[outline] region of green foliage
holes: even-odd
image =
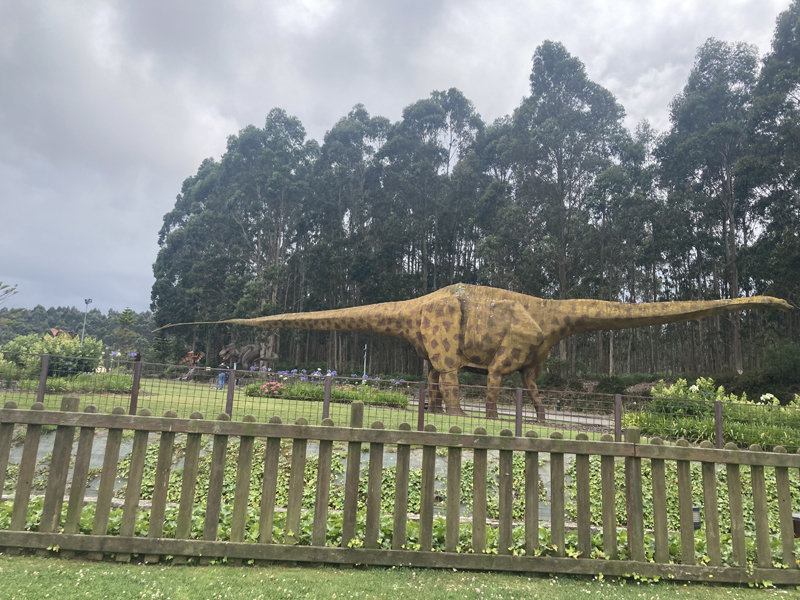
[[[382,385],[370,380],[363,385],[357,385],[350,383],[340,383],[332,386],[331,393],[331,401],[345,403],[360,401],[367,405],[375,405],[406,408],[408,404],[408,392],[405,385],[392,386]],[[278,397],[322,400],[324,396],[324,386],[322,381],[314,383],[306,383],[287,381],[283,383],[277,382],[255,383],[247,385],[245,389],[245,395],[255,397]]]
[[[69,392],[84,393],[129,393],[133,385],[133,376],[124,374],[110,373],[101,374],[84,373],[73,376],[59,377],[47,377],[45,393],[65,393]],[[39,382],[36,378],[19,381],[18,388],[24,392],[34,392],[38,390]]]
[[[329,513],[326,532],[326,546],[340,546],[342,539],[342,513]],[[246,516],[245,543],[258,542],[260,506],[250,506]],[[222,503],[218,525],[218,538],[221,542],[230,540],[233,506],[229,503]],[[198,503],[193,506],[190,539],[202,539],[206,509],[205,503]],[[25,530],[38,531],[43,508],[43,498],[39,497],[29,502]],[[313,523],[313,509],[301,512],[300,528],[297,534],[299,545],[310,546]],[[393,516],[385,513],[381,515],[379,540],[380,548],[391,549]],[[92,534],[96,506],[93,502],[83,507],[79,523],[80,534]],[[278,510],[275,514],[272,535],[273,543],[283,544],[286,539],[286,513]],[[470,523],[461,523],[459,529],[458,553],[472,553],[472,527]],[[433,524],[433,551],[444,551],[445,535],[445,519],[436,517]],[[543,527],[539,529],[539,548],[535,556],[555,556],[555,548],[551,545],[550,530]],[[356,536],[349,542],[348,547],[363,547],[366,527],[366,512],[360,509],[356,521]],[[174,539],[177,527],[178,508],[168,507],[165,512],[164,537]],[[150,510],[139,508],[135,522],[134,536],[145,537],[148,533]],[[525,555],[523,527],[513,527],[511,553],[519,556]],[[409,521],[405,548],[412,550],[419,549],[419,522]],[[490,525],[486,530],[486,554],[498,554],[498,529]],[[577,550],[577,531],[569,531],[565,536],[565,556],[576,558],[581,555]],[[14,501],[8,500],[0,504],[0,530],[8,530]],[[108,535],[119,535],[123,509],[112,509],[109,516]],[[604,557],[602,533],[591,535],[591,558]],[[729,534],[722,534],[723,565],[733,565]],[[620,560],[628,559],[626,531],[618,531],[617,542]],[[676,534],[669,534],[670,557],[679,563],[680,540]],[[707,561],[704,536],[696,536],[696,559],[700,564]],[[652,534],[645,534],[646,560],[653,561],[654,539]],[[780,539],[773,533],[771,540],[773,559],[780,560]],[[749,539],[747,547],[748,565],[755,564],[755,544]],[[67,504],[63,503],[60,522],[64,526],[67,510]],[[795,540],[795,553],[800,549],[800,540]]]
[[[0,308],[0,348],[17,337],[34,334],[41,336],[52,328],[81,333],[84,320],[84,310],[73,307],[55,307],[45,308],[39,305],[33,308],[18,308],[12,309]],[[119,327],[118,317],[120,313],[114,310],[104,313],[95,308],[86,312],[86,335],[103,341],[107,351],[124,348],[124,339],[117,336],[115,332]],[[148,310],[140,313],[135,313],[135,323],[127,328],[135,332],[134,346],[142,353],[144,360],[149,360],[148,356],[154,328],[152,315]]]
[[[592,524],[602,525],[601,461],[599,456],[591,456],[590,461],[590,506]],[[776,481],[774,469],[768,467],[765,472],[768,506],[768,516],[770,531],[776,535],[780,530]],[[624,461],[615,461],[615,503],[617,524],[623,527],[626,523],[626,493]],[[721,532],[730,531],[729,500],[727,489],[727,470],[716,470],[718,504]],[[645,459],[642,463],[642,485],[645,528],[653,529],[652,476],[650,461]],[[691,463],[692,505],[703,508],[704,504],[701,463]],[[677,532],[680,528],[678,497],[677,493],[667,493],[667,517],[669,530]],[[752,493],[742,493],[745,530],[748,536],[755,537],[755,525]],[[567,488],[569,497],[574,502],[568,502],[568,514],[574,521],[577,515],[575,478],[576,474],[576,464],[572,462],[567,472],[569,476]],[[665,461],[666,490],[678,490],[677,467],[675,461]],[[790,485],[793,505],[800,503],[800,477],[794,468],[790,473]],[[743,464],[740,468],[741,486],[744,491],[752,489],[750,467]]]
[[[0,280],[0,304],[1,304],[8,300],[12,296],[18,292],[16,292],[17,284],[13,285],[5,284]]]
[[[11,363],[30,376],[38,376],[41,365],[41,359],[36,356],[23,356],[23,354],[47,354],[51,356],[48,375],[64,375],[91,372],[97,367],[98,361],[89,359],[100,359],[103,354],[103,342],[90,336],[86,336],[82,345],[78,337],[58,336],[31,334],[24,336],[19,336],[5,344],[0,352],[0,369],[6,363]]]
[[[764,371],[770,376],[778,380],[792,383],[796,383],[800,382],[800,344],[789,342],[782,342],[769,347],[765,350],[764,363]]]
[[[771,450],[780,444],[792,453],[800,447],[800,403],[796,400],[786,407],[780,406],[778,399],[770,394],[763,394],[759,403],[748,400],[745,393],[740,398],[733,394],[726,394],[722,386],[717,387],[712,379],[700,378],[691,387],[684,378],[669,386],[661,381],[651,390],[652,400],[642,403],[641,412],[624,412],[623,426],[638,426],[644,435],[659,436],[670,439],[684,438],[691,442],[715,441],[714,401],[722,401],[723,440],[733,442],[742,447],[760,443],[763,450]]]
[[[119,327],[114,332],[122,341],[121,348],[125,351],[131,350],[133,347],[133,343],[137,336],[136,332],[131,329],[133,327],[136,320],[136,313],[130,308],[128,307],[122,311],[117,318]]]

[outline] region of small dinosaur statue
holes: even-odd
[[[413,345],[420,357],[430,362],[428,381],[434,394],[432,407],[450,414],[463,415],[459,400],[458,373],[460,369],[487,374],[487,416],[497,416],[496,405],[503,376],[519,371],[534,403],[539,421],[544,421],[544,408],[539,398],[535,381],[552,347],[566,337],[586,331],[623,329],[692,320],[735,311],[772,308],[787,311],[794,307],[782,300],[763,296],[723,300],[650,303],[621,303],[593,300],[548,300],[495,288],[462,284],[455,284],[416,299],[326,311],[284,314],[250,319],[233,319],[217,322],[266,328],[373,332],[404,339]]]

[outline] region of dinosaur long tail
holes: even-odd
[[[293,329],[339,331],[355,331],[374,332],[392,336],[406,338],[405,332],[409,329],[410,310],[409,303],[414,301],[403,301],[333,310],[299,313],[291,313],[247,319],[231,319],[220,321],[170,324],[155,330],[156,331],[175,326],[205,324],[223,324],[242,325],[268,329]]]
[[[744,310],[771,309],[789,311],[794,308],[787,301],[765,296],[743,298],[703,301],[669,302],[632,304],[590,300],[573,300],[557,301],[559,312],[563,314],[562,321],[573,333],[598,330],[622,329],[693,320],[716,315]]]

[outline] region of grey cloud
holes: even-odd
[[[298,2],[127,1],[88,0],[80,3],[49,1],[0,2],[0,253],[0,281],[20,284],[12,303],[22,306],[78,304],[90,296],[99,308],[147,308],[161,217],[171,208],[184,178],[192,174],[203,158],[222,154],[226,137],[251,122],[260,126],[271,107],[280,106],[302,119],[311,137],[321,140],[325,132],[356,103],[363,102],[371,113],[398,119],[403,107],[437,89],[460,87],[487,121],[511,112],[527,92],[531,55],[544,39],[560,40],[585,63],[590,76],[610,89],[627,109],[629,126],[646,117],[661,130],[668,125],[667,105],[685,82],[697,47],[708,37],[752,42],[767,52],[777,14],[788,6],[789,0],[648,2],[568,0],[560,3],[435,0],[400,2],[302,0]]]

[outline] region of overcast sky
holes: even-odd
[[[788,7],[789,0],[580,1],[524,2],[441,0],[327,2],[320,0],[262,2],[193,0],[75,1],[0,0],[0,282],[18,284],[19,292],[5,306],[83,305],[84,298],[93,298],[92,308],[148,309],[158,231],[185,178],[195,173],[202,159],[223,154],[226,137],[251,123],[262,127],[269,109],[278,106],[301,119],[310,137],[318,139],[356,103],[363,103],[371,114],[398,120],[403,107],[439,89],[460,88],[487,122],[513,111],[527,92],[532,53],[544,39],[558,40],[585,63],[590,77],[613,92],[626,109],[630,128],[646,117],[658,130],[668,127],[667,105],[686,81],[697,47],[710,37],[756,44],[762,54],[768,51],[777,15]]]

